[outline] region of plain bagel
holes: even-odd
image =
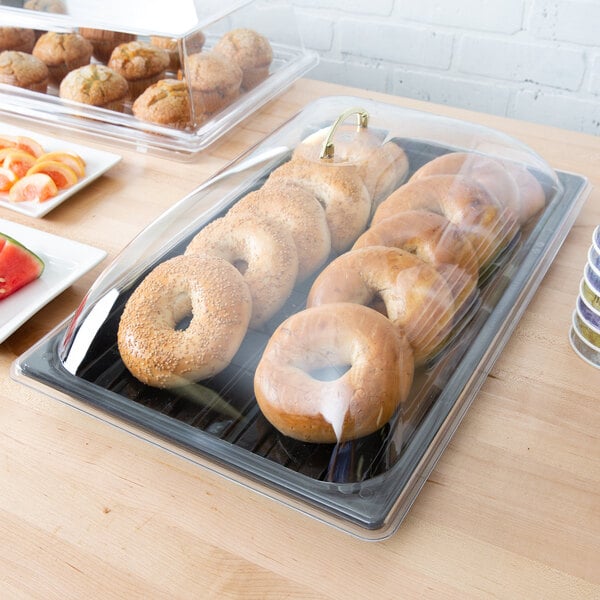
[[[400,212],[373,225],[362,234],[354,244],[353,249],[371,246],[391,246],[407,251],[433,266],[446,279],[454,295],[457,311],[475,294],[478,281],[478,259],[470,242],[456,226],[451,223],[442,215],[423,210],[410,210]]]
[[[385,308],[381,310],[399,330],[405,331],[415,355],[415,363],[421,364],[440,346],[449,332],[455,312],[453,295],[445,280],[436,269],[412,254],[398,248],[379,246],[371,246],[349,251],[339,256],[326,267],[315,280],[310,290],[307,302],[308,307],[334,303],[349,302],[375,307],[381,301]]]
[[[434,159],[424,165],[412,175],[411,181],[434,175],[458,175],[474,181],[480,185],[502,206],[511,211],[513,215],[519,217],[521,213],[520,205],[521,201],[520,193],[516,181],[508,170],[498,161],[491,157],[471,152],[450,152]]]
[[[394,192],[377,208],[372,221],[373,225],[402,211],[413,210],[427,210],[444,216],[452,223],[457,226],[473,245],[478,258],[480,270],[486,267],[517,234],[519,227],[516,216],[510,211],[502,208],[495,200],[481,185],[470,179],[459,175],[433,175],[409,181]]]
[[[265,417],[284,435],[306,442],[323,443],[335,443],[366,436],[382,427],[406,399],[412,384],[414,367],[411,349],[404,335],[382,315],[369,308],[355,304],[330,304],[306,309],[293,315],[281,324],[271,337],[256,370],[254,383],[256,399]]]

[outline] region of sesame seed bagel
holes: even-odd
[[[176,256],[160,264],[146,276],[128,299],[121,317],[118,330],[118,347],[124,364],[135,377],[145,384],[161,388],[177,387],[210,377],[227,367],[239,347],[246,332],[251,312],[251,298],[248,288],[239,272],[224,260],[215,256]],[[178,329],[177,325],[189,315],[191,320],[185,329]]]
[[[323,208],[309,190],[292,182],[282,180],[271,184],[248,194],[238,202],[229,210],[228,215],[250,214],[273,220],[289,231],[294,241],[298,256],[298,281],[303,281],[323,265],[331,252],[331,238]]]
[[[354,166],[339,166],[299,159],[293,159],[276,168],[269,177],[264,186],[268,186],[273,182],[282,180],[295,183],[309,189],[324,208],[331,237],[332,249],[338,253],[347,250],[366,227],[371,212],[371,201],[368,191]]]
[[[229,262],[239,269],[250,291],[252,298],[252,314],[249,327],[260,327],[281,308],[289,296],[297,277],[298,267],[297,251],[290,233],[280,225],[270,220],[253,215],[232,215],[228,213],[225,217],[214,220],[201,230],[192,240],[186,249],[185,255],[208,254],[219,257]]]
[[[359,128],[347,125],[339,127],[333,139],[334,147],[334,156],[327,161],[334,164],[350,164],[356,167],[372,199],[372,203],[376,205],[385,198],[402,183],[408,172],[409,165],[407,155],[399,145],[391,141],[383,142],[381,133],[367,128]],[[306,138],[297,146],[294,152],[294,157],[314,161],[321,160],[320,156],[323,144],[330,132],[330,126],[317,131]]]

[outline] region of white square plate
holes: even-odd
[[[0,344],[34,314],[88,271],[99,263],[106,255],[106,251],[2,219],[0,219],[0,231],[18,241],[40,257],[44,261],[45,267],[40,277],[4,299],[0,301]]]
[[[18,203],[8,202],[8,193],[0,191],[0,205],[23,214],[34,217],[42,217],[50,211],[97,178],[120,161],[122,157],[119,155],[51,137],[4,123],[0,122],[0,135],[19,136],[29,137],[41,144],[46,152],[59,151],[69,152],[78,154],[86,163],[86,171],[85,176],[72,186],[58,193],[55,197],[43,202],[28,201]]]

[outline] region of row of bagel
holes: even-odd
[[[336,145],[336,158],[318,157],[328,130],[320,130],[299,143],[290,160],[273,170],[263,185],[240,199],[225,215],[209,223],[191,240],[184,253],[157,266],[132,293],[121,316],[118,334],[119,353],[130,372],[145,384],[168,388],[211,377],[228,366],[250,328],[273,331],[254,375],[255,396],[264,416],[283,434],[306,442],[333,443],[366,436],[383,426],[409,396],[415,368],[426,363],[444,345],[458,317],[477,292],[478,278],[546,202],[541,184],[525,167],[474,153],[452,152],[426,163],[406,181],[409,168],[406,153],[393,141],[382,142],[368,127],[354,131]],[[304,281],[309,287],[306,306],[280,323],[272,324],[294,288]],[[185,330],[177,330],[177,323],[187,315],[193,316]]]

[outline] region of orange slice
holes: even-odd
[[[15,136],[15,140],[17,148],[21,149],[31,154],[37,158],[41,156],[45,151],[41,144],[35,140],[29,137],[25,136]]]
[[[0,148],[0,163],[4,161],[5,157],[10,153],[14,152],[15,150],[19,150],[14,146],[8,146]]]
[[[43,202],[55,196],[58,192],[57,186],[49,175],[44,173],[34,173],[36,174],[27,175],[13,184],[9,192],[9,202],[15,202],[32,201]]]
[[[17,145],[15,140],[14,137],[10,136],[0,136],[0,149],[7,148],[13,148]]]
[[[44,154],[38,158],[38,162],[48,160],[62,162],[66,164],[74,170],[79,179],[85,176],[86,163],[80,156],[71,152],[57,151],[53,151]]]
[[[42,173],[49,175],[53,180],[59,190],[69,187],[78,181],[78,177],[74,170],[66,164],[62,162],[50,160],[45,161],[36,161],[34,165],[28,170],[27,175]]]
[[[0,192],[5,192],[9,190],[18,179],[16,174],[11,170],[0,166]]]
[[[36,157],[23,150],[15,148],[8,148],[1,151],[5,155],[2,164],[3,167],[11,170],[19,177],[25,176],[30,168],[36,163]]]

